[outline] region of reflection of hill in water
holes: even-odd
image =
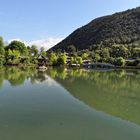
[[[64,69],[48,69],[47,74],[58,82],[66,89],[70,92],[71,95],[80,100],[91,107],[99,111],[103,111],[104,112],[121,118],[136,123],[140,125],[140,118],[139,120],[140,112],[140,76],[139,72],[127,72],[123,71],[111,72],[97,72],[93,71],[89,72],[82,70],[71,70],[67,71]],[[2,87],[5,79],[6,80],[10,82],[11,86],[18,86],[24,84],[25,81],[28,80],[33,84],[36,83],[41,83],[47,80],[48,82],[46,72],[39,72],[35,69],[31,68],[27,68],[21,69],[14,67],[10,67],[12,68],[0,68],[0,87]]]
[[[30,80],[30,81],[32,84],[45,81],[46,79],[46,73],[40,72],[39,72],[34,68],[25,67],[27,68],[8,67],[7,68],[5,67],[0,67],[0,87],[2,87],[4,80],[7,80],[10,84],[12,86],[16,86],[23,85],[26,80]]]
[[[82,70],[72,71],[71,70],[67,76],[65,76],[66,74],[65,70],[64,72],[64,76],[62,76],[63,74],[54,70],[54,74],[51,70],[51,73],[53,73],[53,77],[65,88],[75,97],[91,107],[99,111],[103,111],[104,112],[121,118],[136,123],[140,125],[140,118],[139,120],[140,112],[140,74],[137,72],[127,72],[123,71],[111,72],[103,72],[105,73],[97,72],[86,72]],[[61,80],[64,79],[66,80]]]

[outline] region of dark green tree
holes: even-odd
[[[17,40],[13,41],[8,45],[7,49],[16,50],[20,52],[22,54],[27,54],[27,48],[23,42],[17,41],[15,41]]]

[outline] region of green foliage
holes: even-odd
[[[83,61],[84,60],[88,58],[88,54],[87,53],[83,53],[82,56]]]
[[[3,39],[4,38],[0,37],[0,48],[3,47],[4,47]]]
[[[83,61],[82,57],[77,57],[77,61],[79,65],[80,63],[80,66],[83,62]]]
[[[140,48],[132,48],[132,57],[135,58],[140,58]]]
[[[4,55],[3,56],[5,55],[5,50],[3,46],[1,47],[0,45],[0,55]]]
[[[118,66],[124,66],[125,64],[125,59],[124,59],[121,57],[117,58],[115,61],[115,65]]]
[[[47,54],[44,47],[41,47],[41,55],[45,57],[46,57]]]
[[[98,52],[100,56],[100,60],[103,60],[101,61],[106,62],[110,56],[109,49],[107,48],[100,48],[102,49]]]
[[[75,63],[75,57],[71,57],[71,64],[74,63]]]
[[[78,56],[73,56],[75,57],[71,57],[71,64],[80,64],[80,66],[83,62],[83,61],[82,57]]]
[[[99,54],[98,53],[94,53],[92,57],[93,61],[94,62],[98,62],[101,58]]]
[[[73,45],[71,45],[67,47],[66,50],[67,52],[71,52],[71,53],[76,51],[76,47]]]
[[[0,46],[0,65],[3,65],[5,62],[5,50],[3,46]]]
[[[4,38],[0,37],[0,66],[4,64],[5,62],[5,50],[4,46],[3,39]]]
[[[0,55],[0,66],[4,65],[5,63],[5,57],[2,55]]]
[[[31,47],[31,54],[35,57],[37,57],[39,52],[37,48],[37,46],[33,45]]]
[[[31,63],[34,64],[38,64],[38,62],[37,58],[32,57],[31,59]]]
[[[7,57],[8,61],[7,59],[7,64],[14,65],[16,65],[20,63],[20,52],[17,50],[11,50],[9,49],[7,53]]]
[[[23,43],[19,41],[13,41],[8,45],[8,49],[12,50],[16,50],[20,52],[22,54],[27,54],[27,49],[24,43]]]
[[[57,61],[57,65],[60,66],[67,64],[66,63],[67,58],[66,54],[60,54],[58,57]]]
[[[115,58],[111,57],[110,56],[107,60],[107,63],[113,64],[114,66],[115,62]]]
[[[123,45],[113,45],[111,49],[111,56],[115,58],[120,57],[127,58],[129,53],[129,50]]]
[[[57,57],[56,53],[51,53],[49,57],[49,65],[56,65],[57,63]]]

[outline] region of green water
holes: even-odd
[[[15,67],[9,68],[0,68],[0,140],[140,140],[140,71],[111,71],[107,72],[103,71],[89,71],[80,69],[76,70],[56,69],[50,68],[45,72],[39,72],[35,69],[29,68],[20,69]]]

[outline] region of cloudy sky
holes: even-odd
[[[7,41],[15,39],[19,39],[29,44],[34,44],[48,48],[54,45],[63,39],[68,35],[74,30],[79,27],[87,23],[93,19],[100,16],[106,15],[140,6],[140,0],[1,0],[0,9],[0,35],[3,36],[4,40]]]

